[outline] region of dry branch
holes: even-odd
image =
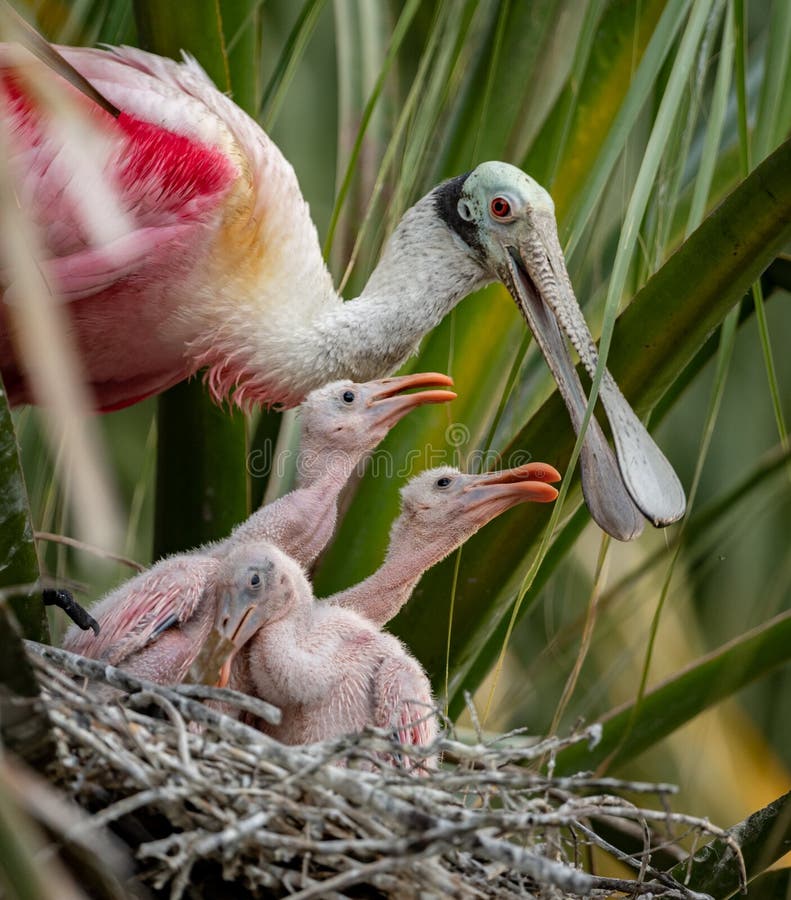
[[[674,842],[687,835],[724,837],[724,832],[703,820],[666,811],[674,787],[597,778],[587,773],[558,779],[538,772],[538,762],[569,744],[595,738],[595,730],[514,747],[493,743],[463,744],[448,733],[427,748],[404,747],[382,730],[308,746],[283,746],[264,734],[194,699],[195,695],[250,709],[250,699],[195,685],[172,689],[144,682],[114,668],[49,647],[28,643],[57,739],[58,754],[49,776],[93,815],[79,824],[81,841],[110,825],[123,835],[134,830],[145,837],[130,842],[140,866],[135,879],[173,898],[206,896],[221,877],[260,896],[311,898],[345,897],[362,889],[387,897],[415,897],[420,893],[464,898],[649,896],[690,900],[702,897],[651,866],[652,844]],[[619,854],[635,873],[634,878],[605,878],[583,871],[584,847],[607,844],[596,834],[595,822],[603,817],[636,823],[646,837],[640,854]],[[421,778],[397,761],[418,765],[438,752],[455,761]],[[620,795],[655,796],[658,809],[636,805]],[[102,703],[97,703],[92,686],[102,686]],[[254,713],[273,713],[266,703]],[[118,691],[108,700],[107,686]]]

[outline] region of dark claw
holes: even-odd
[[[44,605],[53,605],[62,609],[80,629],[85,630],[92,629],[97,636],[100,631],[100,627],[97,621],[80,605],[74,599],[71,593],[64,589],[43,589],[42,596]]]

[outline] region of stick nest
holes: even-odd
[[[671,812],[667,800],[676,788],[590,776],[552,777],[552,761],[557,751],[578,741],[596,741],[597,728],[528,745],[512,736],[493,742],[462,743],[449,729],[431,748],[403,748],[390,733],[376,730],[311,746],[286,746],[218,710],[218,698],[268,717],[272,708],[218,689],[191,685],[167,688],[138,680],[117,669],[49,647],[28,643],[56,739],[57,753],[46,775],[90,814],[78,825],[83,840],[109,826],[127,843],[137,863],[132,882],[171,899],[216,896],[315,898],[372,897],[536,898],[611,897],[702,898],[650,864],[652,853],[724,833],[704,820]],[[590,874],[590,851],[600,846],[625,862],[634,876],[620,879]],[[638,835],[642,849],[632,856],[613,849],[599,833],[604,822]],[[416,767],[438,752],[444,765],[427,775],[415,774]]]

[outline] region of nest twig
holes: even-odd
[[[676,788],[590,776],[552,777],[536,771],[538,763],[567,745],[596,736],[593,730],[522,746],[461,742],[447,732],[428,748],[403,747],[391,733],[378,730],[308,746],[286,746],[195,698],[202,697],[239,707],[267,719],[277,714],[268,704],[228,692],[194,685],[166,688],[61,650],[27,642],[56,735],[57,757],[49,773],[54,782],[93,814],[79,828],[100,830],[109,825],[124,834],[123,823],[136,822],[133,844],[141,882],[174,898],[204,896],[205,878],[221,878],[258,896],[287,896],[301,900],[355,896],[412,897],[432,895],[472,898],[650,896],[668,898],[703,898],[651,865],[652,852],[686,837],[727,836],[705,820],[668,811],[667,799]],[[633,855],[617,850],[597,833],[596,822],[626,822],[642,834],[642,849]],[[598,846],[616,854],[635,874],[626,878],[601,877],[584,870],[590,848]],[[415,775],[415,769],[438,752],[454,761],[427,775]],[[658,797],[659,810],[623,799],[625,793]],[[97,703],[93,685],[110,685],[121,693]]]

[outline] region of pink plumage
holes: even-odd
[[[102,629],[98,637],[72,626],[63,644],[67,649],[126,668],[159,681],[178,682],[200,650],[213,621],[215,608],[205,596],[213,591],[213,579],[221,560],[237,546],[269,541],[308,567],[328,542],[334,529],[338,496],[363,455],[374,448],[403,416],[421,405],[451,401],[456,395],[446,389],[404,393],[408,389],[452,384],[451,379],[437,373],[422,373],[362,384],[346,381],[330,384],[312,393],[302,408],[303,439],[299,458],[300,487],[257,511],[223,541],[164,559],[111,592],[92,610]]]
[[[120,181],[125,194],[134,200],[140,209],[146,200],[153,200],[153,209],[160,215],[169,212],[188,217],[194,213],[197,206],[218,204],[237,173],[227,158],[215,149],[122,112],[116,123],[126,137]]]
[[[225,155],[215,148],[121,110],[117,119],[93,104],[64,82],[61,86],[94,122],[118,141],[114,165],[104,173],[119,189],[122,203],[139,218],[151,217],[154,222],[171,214],[189,217],[198,206],[218,204],[238,172]],[[46,162],[33,162],[40,168],[54,160],[57,146],[47,146],[46,118],[30,97],[17,73],[8,69],[0,71],[0,82],[8,103],[16,149],[29,161],[41,155]]]
[[[259,148],[242,146],[260,129],[214,88],[195,63],[180,65],[132,49],[109,52],[60,48],[65,58],[84,72],[121,111],[116,119],[50,70],[43,72],[105,140],[110,150],[96,176],[108,185],[126,219],[126,233],[97,240],[84,216],[84,197],[76,195],[72,182],[74,154],[86,153],[78,144],[78,131],[64,129],[30,89],[40,70],[25,75],[14,57],[0,46],[0,92],[10,133],[11,169],[22,205],[38,228],[43,247],[42,267],[57,297],[68,304],[73,331],[100,411],[128,406],[193,374],[203,363],[216,371],[225,367],[233,348],[205,343],[221,322],[211,323],[213,300],[220,306],[226,283],[247,292],[258,277],[257,263],[266,254],[263,246],[255,248],[262,225],[257,205],[261,174],[242,171],[254,161],[255,150],[276,149],[265,137]],[[6,303],[0,303],[0,367],[12,404],[33,400],[13,340],[13,303],[24,303],[0,272]],[[239,377],[236,367],[234,384],[249,380]],[[240,260],[249,246],[256,250]]]
[[[193,619],[202,601],[204,588],[218,568],[220,562],[210,555],[182,554],[161,561],[149,570],[139,574],[102,600],[91,612],[102,627],[98,635],[72,627],[67,634],[64,648],[115,665],[121,664],[136,671],[134,663],[135,656],[157,638],[159,631],[173,629],[176,634],[186,622]],[[164,680],[174,682],[180,680],[177,664]],[[185,646],[198,650],[201,645],[180,635]],[[205,632],[209,632],[213,608],[207,614]],[[164,644],[160,644],[165,656]]]
[[[282,709],[280,725],[257,722],[258,727],[286,744],[302,744],[325,740],[372,726],[393,731],[403,745],[430,745],[439,730],[430,685],[424,670],[397,638],[381,631],[359,614],[327,603],[316,602],[309,583],[298,565],[272,545],[261,544],[236,547],[222,563],[213,581],[217,612],[216,629],[240,649],[222,669],[230,676],[230,686],[265,699]]]

